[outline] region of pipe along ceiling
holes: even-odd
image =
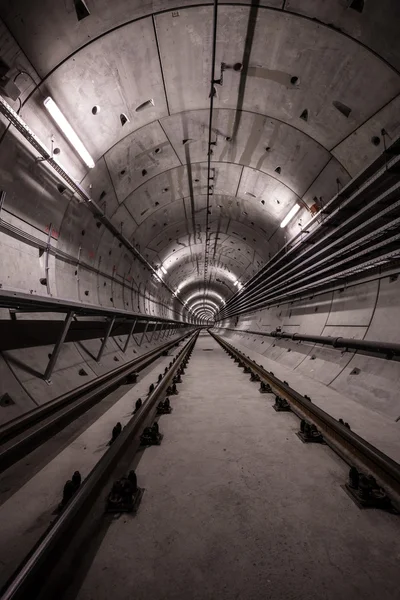
[[[319,227],[327,207],[369,163],[377,159],[399,134],[400,54],[394,16],[399,10],[397,2],[387,0],[380,8],[365,2],[306,3],[295,0],[177,3],[171,1],[148,3],[114,0],[111,11],[107,3],[33,3],[28,0],[1,3],[0,167],[3,214],[12,215],[19,237],[51,248],[55,261],[53,280],[37,276],[32,264],[5,264],[4,286],[42,295],[45,284],[50,295],[109,306],[120,303],[132,310],[163,317],[208,323],[275,303],[298,289],[316,289],[324,278],[322,268],[303,284],[299,273],[286,290],[286,270],[279,275],[279,258]],[[371,267],[361,260],[343,272],[346,277]],[[125,292],[117,293],[115,281]]]

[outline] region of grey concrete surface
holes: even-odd
[[[46,146],[60,148],[59,160],[117,228],[155,268],[164,267],[163,277],[176,294],[172,295],[73,194],[12,126],[0,116],[0,190],[7,192],[0,214],[0,288],[62,298],[175,319],[187,319],[193,293],[209,305],[216,293],[224,302],[264,266],[292,237],[307,228],[315,201],[324,205],[399,136],[400,73],[399,0],[354,3],[342,0],[250,0],[219,3],[216,48],[216,78],[221,76],[221,62],[227,65],[222,86],[217,85],[213,118],[212,193],[207,194],[208,127],[212,37],[212,5],[207,0],[99,0],[87,3],[91,14],[78,22],[74,2],[0,0],[0,58],[10,64],[9,76],[21,90],[20,101],[7,100]],[[343,468],[323,449],[304,449],[285,430],[292,417],[276,418],[239,374],[220,376],[233,371],[219,351],[201,352],[201,340],[185,384],[172,420],[163,419],[167,435],[160,455],[154,448],[145,453],[140,468],[149,491],[138,521],[114,524],[103,552],[111,563],[82,589],[82,598],[113,596],[113,582],[139,564],[140,588],[129,580],[131,595],[146,598],[161,570],[159,597],[261,598],[390,597],[396,557],[391,517],[357,512],[339,490]],[[246,334],[246,330],[272,331],[279,326],[285,331],[395,342],[400,341],[399,281],[388,277],[356,285],[350,280],[339,290],[272,307],[219,324],[237,330],[225,336],[320,402],[333,415],[350,421],[354,429],[399,461],[399,361]],[[93,378],[137,353],[134,343],[123,358],[118,340],[110,340],[100,366],[93,359],[99,340],[82,345],[64,345],[51,387],[41,381],[51,347],[9,352],[0,361],[0,394],[11,391],[17,402],[10,407],[0,405],[0,423],[81,384],[80,367]],[[97,163],[89,172],[44,108],[43,99],[52,96]],[[40,248],[52,228],[51,247],[64,253],[48,260]],[[297,201],[303,207],[284,230],[279,223]],[[204,278],[207,234],[209,242],[209,282]],[[164,501],[170,522],[162,521]],[[163,543],[156,538],[162,523]],[[135,110],[150,99],[146,109]],[[129,118],[122,126],[121,113]]]
[[[148,261],[168,266],[167,280],[174,289],[184,283],[190,292],[201,279],[204,262],[207,148],[212,19],[211,3],[165,0],[146,2],[115,0],[112,10],[106,1],[96,2],[87,18],[79,22],[73,4],[35,3],[25,0],[0,3],[0,53],[9,63],[25,98],[35,80],[40,87],[20,109],[23,119],[48,146],[53,134],[61,162],[102,207],[115,226],[135,243]],[[342,0],[332,0],[326,9],[316,2],[251,1],[219,4],[216,59],[217,77],[222,61],[228,66],[215,100],[214,129],[217,142],[213,153],[214,187],[210,208],[210,235],[214,248],[211,267],[211,286],[227,297],[233,292],[235,279],[248,280],[311,216],[305,208],[282,232],[278,223],[297,200],[311,206],[317,197],[324,203],[383,150],[382,139],[377,146],[370,141],[384,129],[392,141],[399,134],[398,108],[400,88],[398,43],[395,33],[399,14],[396,0],[384,0],[380,9],[369,6],[359,11]],[[55,233],[53,244],[74,257],[80,265],[58,259],[51,261],[49,274],[51,294],[81,299],[86,292],[91,302],[109,306],[133,303],[134,309],[172,317],[183,307],[156,283],[67,190],[60,192],[54,174],[35,159],[23,139],[10,130],[0,142],[1,185],[7,193],[3,215],[18,221],[23,232],[32,227],[42,236],[51,223]],[[4,240],[4,273],[0,271],[0,284],[37,293],[43,275],[44,263],[26,243]],[[42,106],[44,94],[53,96],[96,160],[96,167],[89,173]],[[248,56],[247,77],[231,68]],[[346,117],[335,108],[334,102],[344,104],[351,111]],[[150,98],[154,101],[144,111],[135,110]],[[120,116],[123,112],[130,120],[122,126]],[[97,115],[92,114],[93,106],[101,107]],[[305,109],[309,119],[300,118]]]
[[[165,434],[162,445],[145,450],[137,469],[139,485],[147,488],[136,518],[124,516],[112,523],[95,557],[78,595],[77,600],[136,599],[215,599],[232,600],[236,598],[284,600],[355,598],[392,600],[398,592],[399,524],[397,516],[358,509],[341,488],[347,469],[328,448],[302,445],[295,433],[299,422],[293,415],[276,413],[272,408],[273,397],[259,394],[258,389],[209,336],[202,334],[196,345],[178,396],[173,398],[174,413],[160,419],[160,431]]]
[[[140,397],[145,404],[149,385],[157,381],[158,374],[162,373],[171,360],[171,355],[160,359],[136,384],[105,412],[98,417],[94,423],[86,426],[81,434],[59,447],[58,453],[35,473],[35,455],[26,457],[23,461],[28,464],[32,463],[32,468],[28,467],[31,477],[10,496],[7,488],[15,486],[15,479],[21,477],[21,468],[19,464],[8,469],[0,475],[0,519],[1,523],[0,550],[0,588],[47,528],[53,517],[53,513],[62,498],[62,491],[65,483],[72,475],[75,470],[79,470],[83,480],[102,456],[107,451],[112,429],[119,420],[123,426],[131,419],[136,400]],[[174,349],[171,353],[172,357],[179,349]],[[26,473],[22,472],[22,476],[26,478]],[[90,419],[90,412],[86,418]]]

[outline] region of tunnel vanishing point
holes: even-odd
[[[239,2],[172,0],[0,0],[0,461],[5,460],[0,488],[0,516],[14,525],[4,536],[4,551],[18,538],[22,541],[0,580],[6,599],[21,599],[7,588],[33,541],[13,517],[26,503],[15,498],[50,462],[38,457],[34,473],[21,472],[20,463],[52,443],[46,460],[53,460],[66,446],[67,431],[56,450],[49,434],[29,448],[25,429],[90,394],[90,410],[84,427],[81,407],[68,417],[69,443],[90,426],[114,435],[108,452],[116,454],[136,401],[136,422],[149,427],[151,397],[170,375],[167,395],[178,382],[179,397],[170,396],[174,412],[159,423],[183,423],[166,434],[158,454],[191,427],[188,415],[205,427],[189,432],[186,483],[204,450],[204,503],[211,508],[198,530],[219,519],[219,508],[239,504],[229,495],[244,475],[230,474],[231,487],[217,501],[207,483],[221,457],[211,444],[219,442],[234,462],[248,455],[245,504],[276,503],[294,493],[292,521],[303,523],[294,534],[300,543],[310,499],[295,474],[307,471],[308,458],[296,467],[296,451],[281,447],[270,469],[267,458],[274,441],[265,439],[286,416],[270,413],[264,423],[259,390],[279,397],[274,408],[285,406],[301,420],[300,434],[320,432],[328,453],[342,434],[340,460],[361,472],[361,494],[378,495],[370,477],[391,497],[392,512],[383,513],[398,533],[399,460],[400,399],[400,3],[396,0],[250,0]],[[156,598],[247,598],[243,581],[250,581],[249,598],[287,599],[308,568],[274,582],[267,559],[242,565],[244,580],[230,578],[228,564],[251,554],[250,548],[236,555],[234,538],[222,525],[217,537],[230,547],[226,565],[219,554],[205,569],[199,555],[213,555],[211,538],[171,557]],[[390,598],[398,578],[384,557],[397,556],[387,523],[352,523],[351,512],[358,510],[337,483],[342,506],[350,506],[345,529],[360,531],[354,545],[360,564],[347,548],[345,532],[332,542],[338,573],[309,575],[325,591],[314,598]],[[96,589],[93,573],[80,590],[79,600],[110,597],[112,577]],[[68,458],[68,471],[54,484],[46,510],[55,503],[66,480],[78,469],[84,480],[91,470]],[[126,597],[148,598],[151,547],[137,561],[147,574]],[[293,473],[288,490],[278,483],[256,494],[257,485],[284,470],[286,451]],[[376,546],[378,576],[368,585],[362,574],[374,557],[364,549]],[[231,511],[229,519],[248,522],[248,529],[236,537],[253,539],[257,521]],[[253,383],[243,383],[224,349],[251,375]],[[129,412],[115,412],[124,400],[125,385],[135,397]],[[254,396],[250,414],[228,401],[246,397]],[[331,506],[321,511],[321,524],[340,518]],[[24,440],[24,448],[11,458],[13,434]],[[330,470],[316,463],[306,486],[317,486],[319,469]],[[148,480],[135,527],[152,493]],[[183,495],[182,478],[173,469],[168,475]],[[139,485],[148,472],[142,459],[137,469]],[[361,446],[387,465],[362,458]],[[271,525],[264,536],[280,538],[282,532]],[[32,509],[31,519],[43,518],[43,506]],[[184,589],[167,573],[180,571]],[[183,563],[183,555],[190,555],[197,572]],[[253,568],[263,589],[252,589]],[[158,415],[169,413],[159,396]],[[362,490],[363,477],[369,478],[369,493]],[[148,523],[140,535],[152,537]],[[125,598],[122,587],[115,600]]]

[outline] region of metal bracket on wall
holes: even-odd
[[[141,338],[139,343],[138,344],[139,348],[140,347],[143,341],[145,335],[147,331],[149,324],[149,320],[148,322],[147,320],[146,325]]]
[[[134,332],[135,327],[138,319],[136,318],[133,322],[129,332],[127,336],[123,350],[123,353],[125,353],[127,349],[130,339]]]
[[[115,315],[109,322],[106,333],[105,337],[104,337],[98,354],[96,360],[97,362],[101,362],[100,361],[104,352],[105,347],[110,336],[115,320]]]
[[[148,340],[150,344],[152,341],[157,328],[157,326],[159,322],[157,321],[156,320],[153,331],[150,337],[150,340],[146,335],[146,337]]]
[[[63,327],[60,333],[60,336],[57,342],[51,355],[46,369],[44,375],[44,379],[49,385],[51,382],[51,376],[57,361],[59,355],[61,350],[61,347],[64,342],[74,315],[74,311],[69,311],[66,316]]]
[[[158,340],[156,341],[159,341],[162,333],[164,329],[165,325],[164,323],[161,323],[161,327],[159,331],[158,335],[156,339]]]

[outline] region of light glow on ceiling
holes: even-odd
[[[296,203],[289,212],[283,220],[280,225],[281,228],[283,228],[290,222],[292,218],[296,215],[300,208],[300,205]]]
[[[44,101],[44,106],[70,143],[85,163],[90,168],[94,168],[95,164],[93,159],[84,145],[57,105],[51,97],[47,97]]]

